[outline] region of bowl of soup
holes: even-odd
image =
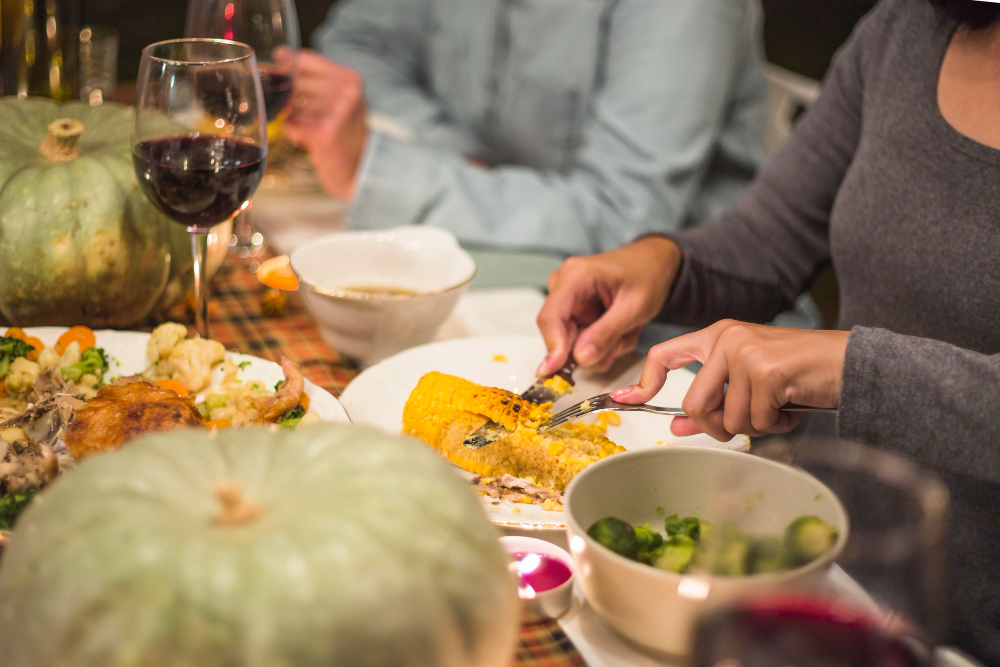
[[[297,277],[306,303],[313,314],[325,341],[344,355],[367,366],[407,348],[429,342],[454,308],[476,273],[476,263],[449,231],[430,227],[411,226],[374,231],[344,231],[331,234],[300,246],[290,257],[290,265]]]

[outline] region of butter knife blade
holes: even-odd
[[[558,392],[544,383],[549,379],[559,377],[566,381],[571,387],[576,385],[571,375],[578,365],[570,354],[563,367],[548,375],[537,378],[533,384],[521,394],[521,398],[537,404],[553,401],[561,396],[565,392]],[[509,435],[510,431],[495,421],[490,420],[463,441],[464,446],[471,449],[478,449]]]

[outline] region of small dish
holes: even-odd
[[[561,583],[554,587],[536,591],[529,585],[522,583],[519,587],[519,595],[522,601],[522,623],[534,623],[557,619],[568,610],[572,602],[574,575],[573,559],[565,550],[547,541],[530,537],[514,536],[500,537],[501,544],[509,555],[524,554],[546,556],[564,565],[568,572],[568,577]],[[533,562],[524,557],[519,563],[528,563],[528,567],[534,567],[537,560]],[[512,568],[515,573],[519,573],[518,562],[512,560]]]
[[[459,246],[456,238],[448,231],[431,227],[413,226],[377,231],[348,231],[335,233],[300,246],[290,257],[290,264],[299,281],[306,303],[315,316],[324,340],[344,355],[369,365],[407,348],[429,342],[450,313],[476,273],[475,260]]]

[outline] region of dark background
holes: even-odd
[[[772,62],[807,76],[818,79],[822,77],[836,48],[846,39],[857,20],[875,4],[875,0],[763,0],[765,11],[765,38],[768,57]],[[134,80],[142,47],[154,41],[182,36],[183,31],[186,0],[85,0],[84,20],[89,23],[112,25],[121,35],[120,56],[120,79]],[[298,0],[297,9],[303,34],[303,44],[309,45],[308,37],[323,20],[334,0]]]

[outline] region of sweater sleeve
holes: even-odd
[[[858,146],[862,128],[862,111],[866,65],[878,43],[886,22],[887,4],[882,2],[858,27],[836,56],[823,85],[821,95],[796,126],[789,140],[732,211],[713,223],[673,236],[683,250],[683,260],[669,297],[659,317],[660,321],[703,327],[725,317],[763,323],[790,307],[829,258],[829,221],[835,198]]]
[[[924,465],[1000,483],[1000,423],[996,408],[996,389],[1000,384],[1000,354],[990,355],[978,353],[940,341],[892,333],[886,330],[859,326],[851,330],[845,359],[837,425],[840,437],[898,451]]]

